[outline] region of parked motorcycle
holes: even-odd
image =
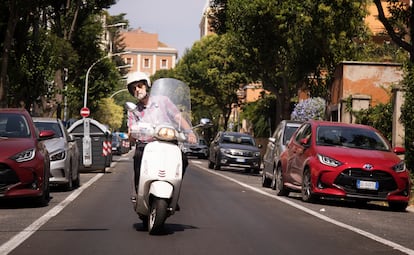
[[[182,183],[183,171],[182,153],[177,142],[184,142],[187,138],[185,134],[192,130],[190,118],[191,107],[190,98],[190,90],[188,86],[181,81],[170,78],[162,78],[154,82],[151,88],[148,105],[144,110],[143,114],[138,112],[137,105],[130,102],[126,102],[126,108],[130,111],[139,116],[139,121],[130,128],[131,136],[140,141],[149,141],[144,149],[141,165],[140,177],[135,201],[133,199],[133,208],[143,222],[144,226],[147,226],[150,234],[156,234],[162,229],[167,218],[176,212],[177,204],[179,197]],[[190,130],[188,128],[184,129],[181,124],[183,119],[190,125]],[[201,124],[196,126],[202,126],[209,123],[209,119],[203,119]],[[168,110],[165,109],[165,104],[168,104]],[[132,191],[135,193],[135,186]]]

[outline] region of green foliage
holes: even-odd
[[[401,120],[405,128],[405,144],[406,152],[405,157],[407,168],[414,172],[414,117],[413,119],[414,113],[414,85],[413,87],[414,81],[414,65],[407,65],[407,69],[406,74],[403,81],[403,85],[405,89],[405,102],[402,107],[401,112]]]
[[[356,123],[367,125],[371,126],[377,129],[390,141],[392,141],[392,129],[393,109],[393,105],[391,102],[386,104],[379,104],[373,107],[367,108],[369,109],[364,109],[353,113],[356,117]]]
[[[242,119],[247,119],[251,123],[253,123],[253,132],[255,137],[269,137],[272,133],[275,128],[276,102],[276,97],[271,94],[262,94],[262,98],[254,102],[246,104],[242,109],[241,116]]]
[[[62,102],[63,95],[68,95],[68,118],[77,117],[82,106],[86,71],[92,63],[106,54],[101,48],[102,25],[100,21],[105,9],[114,4],[115,0],[93,0],[85,2],[72,0],[67,2],[45,1],[10,1],[0,4],[0,13],[4,14],[0,20],[0,37],[2,45],[8,40],[13,40],[8,58],[6,71],[9,87],[6,87],[8,103],[11,107],[24,104],[26,108],[32,110],[32,114],[53,113]],[[90,87],[88,105],[93,113],[97,108],[97,102],[113,90],[119,82],[120,76],[114,64],[102,62],[94,68],[89,81]],[[16,29],[7,34],[5,24],[15,21]],[[119,15],[108,19],[108,21],[123,22],[123,16]],[[13,4],[17,4],[17,12],[9,13]],[[64,70],[68,70],[68,76],[64,75]],[[122,49],[122,47],[114,47],[114,49]],[[1,82],[0,86],[8,86]],[[115,62],[120,59],[113,58]]]
[[[175,75],[182,78],[190,87],[192,91],[192,99],[193,109],[200,111],[198,116],[209,117],[214,123],[216,127],[220,126],[226,129],[232,103],[237,103],[237,98],[236,91],[241,83],[245,83],[246,80],[244,74],[239,71],[239,62],[234,53],[238,48],[238,44],[234,44],[234,38],[227,34],[225,35],[210,35],[195,43],[191,49],[182,57],[176,67],[176,71]]]
[[[93,114],[94,120],[95,118],[98,122],[103,123],[109,126],[111,130],[118,130],[121,128],[123,119],[124,111],[123,107],[116,104],[113,98],[104,98],[99,101],[97,109],[96,114]]]
[[[366,32],[365,25],[363,21],[366,14],[366,1],[357,0],[315,1],[272,0],[268,1],[258,0],[234,0],[226,2],[226,27],[228,32],[234,34],[241,46],[242,51],[237,55],[240,62],[244,63],[243,70],[251,79],[261,81],[265,89],[275,94],[278,102],[276,117],[280,120],[289,117],[290,111],[289,105],[291,94],[297,91],[296,85],[300,83],[314,87],[313,83],[309,81],[309,75],[312,74],[312,79],[319,81],[321,77],[331,77],[335,67],[340,60],[353,60],[357,57],[359,50],[356,38],[364,37]],[[316,96],[323,96],[327,95],[326,91],[319,89]],[[328,71],[327,75],[321,71]]]

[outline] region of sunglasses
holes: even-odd
[[[141,88],[145,86],[145,83],[139,82],[134,84],[133,83],[133,87],[132,85],[133,89],[136,89],[137,87],[141,89]]]

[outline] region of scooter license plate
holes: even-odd
[[[369,181],[357,180],[357,187],[358,189],[373,190],[378,190],[379,186],[379,183],[375,181]]]

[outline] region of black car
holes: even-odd
[[[261,162],[260,150],[252,136],[248,134],[237,132],[225,132],[221,131],[216,136],[210,145],[209,152],[209,168],[219,170],[223,166],[227,166],[244,168],[246,172],[252,171],[259,174]]]

